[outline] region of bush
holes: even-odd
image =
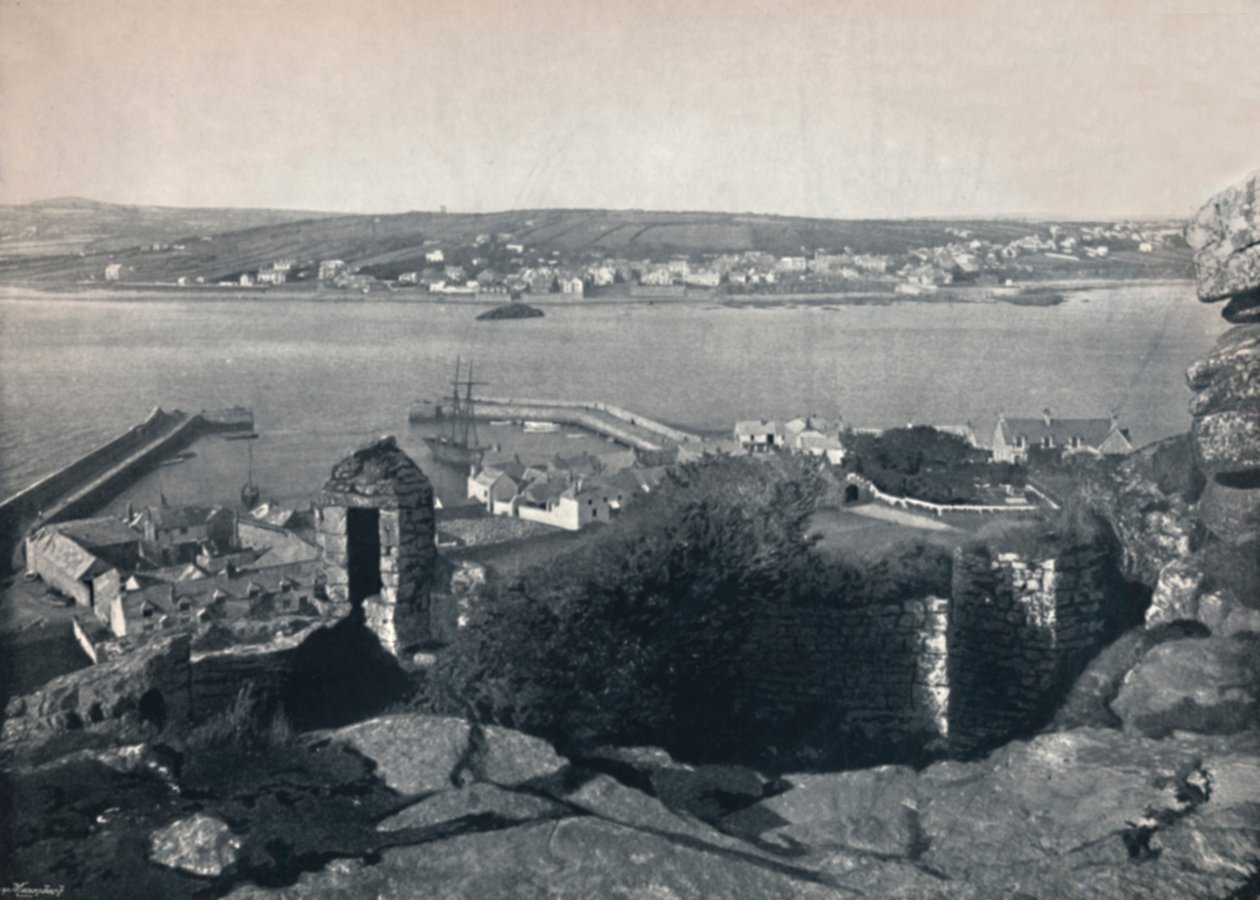
[[[660,487],[629,508],[616,529],[608,529],[587,546],[526,573],[514,583],[492,587],[478,603],[468,628],[462,630],[443,676],[477,716],[541,734],[559,742],[589,740],[678,743],[736,722],[731,687],[737,676],[740,651],[761,600],[783,600],[811,554],[804,528],[824,485],[813,463],[793,458],[762,461],[729,456],[681,466]]]

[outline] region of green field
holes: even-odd
[[[619,210],[524,210],[482,214],[419,212],[375,216],[264,210],[192,210],[119,206],[66,199],[34,205],[0,207],[0,280],[65,284],[93,278],[100,282],[108,262],[124,264],[124,282],[173,282],[178,276],[215,282],[289,256],[300,263],[337,257],[356,267],[405,262],[408,268],[423,265],[423,254],[435,246],[471,248],[478,235],[504,235],[504,240],[525,245],[531,258],[554,253],[568,261],[612,257],[664,259],[676,254],[711,254],[757,250],[777,255],[798,254],[817,248],[887,254],[958,241],[950,229],[965,229],[974,238],[1001,243],[1044,229],[1047,223],[1016,220],[837,220],[753,214]],[[1095,260],[1088,265],[1042,259],[1031,266],[1067,276],[1096,270],[1106,277],[1114,264]],[[1164,270],[1170,262],[1155,255],[1133,253],[1115,264],[1127,273]],[[1182,262],[1189,261],[1188,250],[1173,252]]]

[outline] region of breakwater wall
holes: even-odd
[[[161,456],[190,442],[198,435],[208,431],[252,429],[252,414],[247,410],[207,410],[193,415],[155,408],[145,420],[4,500],[0,504],[0,566],[12,559],[13,552],[20,546],[23,534],[32,528],[57,521],[91,514],[96,507],[153,465]]]
[[[589,415],[584,421],[574,420],[564,423],[578,425],[603,433],[605,428],[616,429],[618,421],[629,428],[622,429],[623,433],[643,439],[636,431],[648,432],[677,444],[702,442],[702,438],[698,435],[666,425],[650,418],[617,406],[596,401],[575,401],[522,398],[483,397],[474,399],[479,417],[544,419],[560,422],[559,416],[576,415],[584,412]],[[502,411],[508,408],[521,410],[520,415],[510,415]],[[615,433],[606,435],[621,440]],[[493,413],[487,408],[497,409]],[[661,449],[656,445],[651,449]]]
[[[1105,549],[1080,546],[1043,560],[984,551],[956,552],[949,597],[925,596],[888,603],[827,607],[774,604],[760,613],[762,621],[742,655],[744,689],[753,702],[768,709],[798,709],[825,726],[823,737],[907,759],[929,744],[963,756],[984,751],[1038,724],[1105,641],[1110,631],[1106,598],[1114,563]]]

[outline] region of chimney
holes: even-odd
[[[1048,427],[1051,425],[1052,419],[1051,411],[1048,407],[1043,410],[1043,419],[1046,426]]]

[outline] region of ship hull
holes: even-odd
[[[485,452],[485,448],[479,447],[473,447],[453,442],[448,439],[434,437],[424,439],[436,461],[453,465],[464,466],[476,464],[480,462]]]

